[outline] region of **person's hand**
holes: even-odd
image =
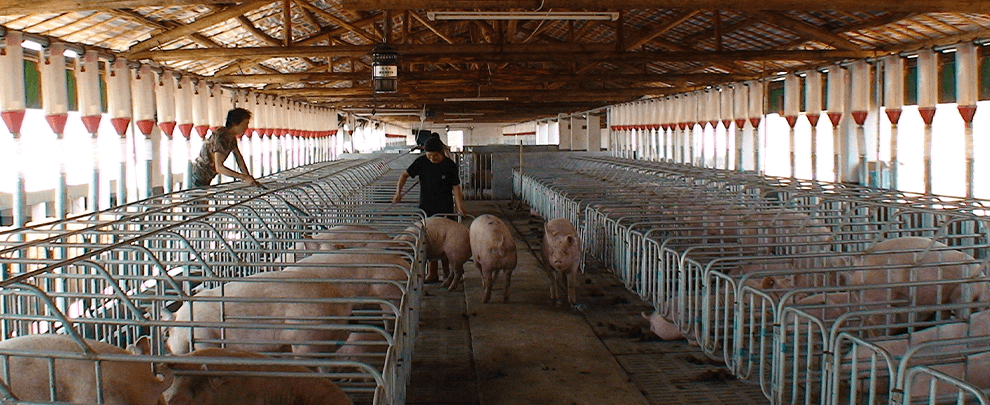
[[[261,187],[263,186],[259,181],[252,176],[250,175],[245,175],[244,182],[251,185]]]
[[[400,203],[401,201],[401,195],[397,194],[395,195],[394,195],[392,199],[392,203]]]
[[[458,207],[457,210],[457,214],[461,216],[465,216],[467,215],[464,209],[460,207]]]

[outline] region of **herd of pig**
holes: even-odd
[[[743,281],[739,288],[760,291],[773,300],[769,305],[796,308],[801,310],[779,313],[773,324],[793,325],[802,322],[786,314],[815,318],[826,326],[822,331],[828,336],[828,325],[840,319],[857,333],[877,343],[887,358],[901,359],[912,345],[964,338],[990,338],[990,311],[969,313],[984,310],[990,303],[990,286],[985,262],[927,237],[906,236],[878,241],[865,251],[849,254],[834,254],[818,259],[829,269],[811,269],[797,256],[778,265],[740,266],[734,270],[735,279]],[[990,388],[990,383],[983,376],[990,371],[985,361],[990,353],[990,346],[985,346],[982,352],[971,353],[953,365],[935,365],[936,369],[985,389]],[[666,318],[657,313],[644,317],[650,322],[652,331],[665,340],[699,338],[692,335],[685,336],[676,323],[677,312],[672,312]],[[886,382],[878,385],[875,371],[864,370],[849,375],[849,363],[855,359],[861,367],[871,359],[868,351],[860,350],[855,354],[840,354],[847,382],[862,382],[863,375],[870,375],[874,387],[884,391],[890,388]],[[733,305],[736,311],[750,311],[759,306],[746,297],[733,304],[721,303],[717,305]],[[760,236],[764,238],[784,236],[787,227],[778,227]],[[824,350],[836,352],[843,349],[840,345],[825,343]],[[816,337],[802,326],[792,333]],[[955,318],[950,311],[938,311],[948,305],[956,305]],[[925,395],[926,383],[913,394]],[[751,312],[735,319],[754,319]],[[834,282],[823,282],[826,273]],[[809,359],[810,364],[819,364],[816,359]],[[860,393],[869,392],[865,387],[860,387]]]
[[[146,335],[125,350],[99,341],[58,334],[25,335],[0,341],[0,372],[9,394],[21,401],[145,405],[201,405],[245,403],[264,404],[334,405],[352,404],[351,400],[336,384],[316,373],[330,369],[283,365],[264,353],[282,352],[303,359],[334,351],[336,360],[355,360],[359,357],[346,357],[368,349],[355,342],[372,340],[391,341],[387,336],[348,329],[345,324],[354,306],[346,300],[350,297],[378,297],[388,300],[400,300],[410,266],[402,254],[380,254],[381,250],[408,245],[419,232],[415,227],[395,237],[363,225],[334,226],[299,243],[296,251],[311,253],[284,270],[260,273],[199,292],[170,316],[174,325],[166,330],[165,347],[170,353],[161,364],[162,357],[151,357],[150,340]],[[474,219],[470,227],[442,217],[428,217],[423,225],[427,260],[441,260],[445,271],[444,287],[453,290],[462,282],[465,262],[472,257],[481,274],[484,291],[483,302],[488,302],[499,271],[506,274],[502,300],[508,302],[511,274],[516,265],[516,247],[511,232],[504,222],[493,215],[482,215]],[[561,289],[566,289],[568,303],[576,303],[574,279],[580,266],[580,242],[573,226],[564,219],[547,222],[542,253],[554,300],[562,298]],[[282,327],[252,328],[248,325],[232,326],[237,318],[263,319]],[[300,326],[304,319],[339,323],[338,328]],[[277,374],[291,378],[264,378],[264,374]],[[325,282],[332,279],[366,282]]]

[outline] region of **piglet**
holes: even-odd
[[[574,227],[567,219],[559,218],[546,223],[544,236],[542,244],[542,255],[544,267],[551,284],[550,291],[551,299],[555,301],[560,298],[559,290],[566,285],[568,302],[572,305],[576,305],[576,278],[581,265],[581,255],[580,240]]]
[[[470,227],[470,242],[474,260],[482,275],[482,281],[485,292],[482,302],[487,303],[490,299],[493,284],[497,277],[499,271],[504,271],[506,276],[506,282],[502,300],[507,303],[509,299],[509,289],[511,281],[511,275],[517,263],[517,256],[515,242],[509,229],[502,220],[494,216],[486,214],[478,217],[473,221]]]
[[[237,364],[215,364],[171,363],[169,367],[179,373],[173,384],[165,393],[165,399],[168,405],[286,404],[301,405],[352,405],[351,401],[341,389],[325,378],[319,377],[309,369],[301,366],[277,365],[259,365]],[[229,349],[210,348],[197,350],[183,357],[194,357],[262,359],[272,359],[271,357],[251,352]],[[313,374],[313,377],[264,377],[231,375],[232,372],[286,373],[303,374]],[[182,375],[183,371],[209,374],[198,374]]]
[[[677,340],[686,338],[675,324],[666,320],[659,312],[655,312],[647,316],[645,312],[640,315],[650,323],[650,330],[663,340]]]
[[[5,356],[6,382],[15,397],[21,401],[36,402],[51,402],[50,391],[55,388],[55,401],[66,403],[97,404],[97,383],[95,371],[99,366],[104,405],[158,405],[162,400],[162,394],[174,380],[169,369],[161,368],[162,376],[156,375],[150,362],[137,362],[110,360],[98,362],[91,360],[71,360],[59,357],[60,353],[66,355],[78,355],[84,352],[78,342],[70,336],[53,334],[41,334],[22,336],[0,341],[0,353],[7,351],[35,352],[47,357]],[[150,355],[148,337],[142,337],[129,351],[100,341],[84,339],[86,345],[99,355]],[[49,381],[49,372],[54,374],[55,381]],[[49,363],[48,357],[55,357],[54,363]]]

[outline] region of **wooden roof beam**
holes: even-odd
[[[175,22],[159,22],[145,17],[136,12],[129,10],[108,10],[107,13],[119,17],[132,20],[140,24],[152,27],[162,31],[168,31],[182,25]],[[224,46],[198,33],[194,33],[187,36],[192,40],[202,46],[210,48],[220,48]]]
[[[802,36],[808,39],[824,43],[841,50],[859,50],[863,48],[842,36],[800,20],[781,14],[770,12],[754,10],[748,13],[764,20],[762,21]]]
[[[940,12],[990,13],[990,2],[965,0],[875,0],[871,1],[853,0],[784,0],[764,1],[742,0],[610,0],[606,3],[599,0],[340,0],[342,7],[351,10],[455,9],[511,10],[516,9],[536,9],[542,6],[545,9],[579,9],[600,10],[604,8],[610,10],[631,9],[734,10],[748,11],[757,10],[808,10],[825,11],[832,10],[855,11]]]
[[[148,39],[132,46],[128,51],[128,55],[149,50],[171,42],[177,39],[236,17],[271,3],[272,2],[263,2],[253,3],[249,2],[226,8],[222,10],[200,18],[192,23],[163,32]]]
[[[629,51],[638,48],[674,28],[698,14],[701,13],[701,10],[689,10],[675,15],[671,20],[664,22],[649,32],[642,35],[637,38],[632,40],[625,44],[624,50]]]
[[[492,63],[515,62],[581,62],[620,60],[633,63],[661,61],[672,62],[722,62],[779,60],[808,61],[871,57],[875,52],[863,50],[783,50],[731,51],[717,53],[708,51],[638,52],[619,52],[602,49],[612,47],[607,44],[398,44],[394,45],[401,54],[403,63]],[[280,57],[363,57],[372,51],[372,45],[338,45],[327,46],[260,47],[211,49],[184,49],[144,52],[131,55],[132,60],[146,58],[161,61],[176,61],[210,59],[233,59],[255,57],[275,58]]]
[[[449,44],[453,44],[455,41],[451,38],[443,33],[430,22],[426,19],[421,16],[415,11],[410,10],[409,15],[414,19],[423,25],[429,30]]]
[[[378,43],[382,41],[382,38],[366,31],[358,26],[354,24],[341,19],[326,11],[306,1],[298,3],[298,4],[318,15],[364,38],[373,43]]]

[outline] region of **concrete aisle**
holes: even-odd
[[[708,359],[696,348],[681,342],[657,342],[639,313],[653,308],[626,291],[612,275],[589,265],[588,273],[579,277],[578,301],[584,308],[580,313],[565,305],[557,307],[549,299],[549,283],[536,254],[542,234],[542,221],[528,217],[528,210],[510,210],[507,202],[471,201],[465,207],[471,215],[494,214],[506,220],[515,233],[519,261],[512,278],[511,295],[508,304],[501,301],[505,277],[500,275],[489,303],[481,304],[483,291],[478,270],[471,261],[465,267],[465,286],[454,292],[446,292],[437,284],[427,285],[407,399],[410,405],[474,405],[530,404],[567,405],[690,403],[766,404],[757,387],[732,380],[718,363]]]

